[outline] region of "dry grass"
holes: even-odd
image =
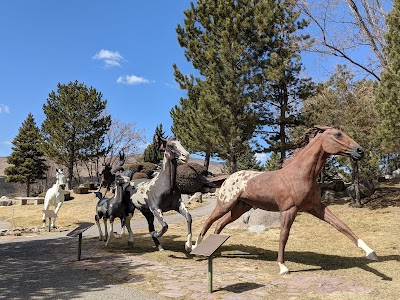
[[[329,225],[305,213],[300,214],[293,225],[286,249],[286,258],[291,274],[287,276],[280,276],[276,261],[280,228],[274,227],[263,233],[251,233],[247,231],[224,230],[222,234],[231,236],[223,246],[214,261],[214,287],[221,289],[215,293],[218,298],[230,293],[260,293],[265,295],[259,299],[286,299],[292,297],[296,299],[365,299],[400,299],[400,241],[399,237],[400,225],[400,207],[392,207],[376,210],[351,208],[347,205],[331,205],[331,210],[351,227],[356,234],[375,250],[380,259],[377,263],[366,260],[363,251],[355,246],[344,236]],[[163,247],[168,250],[156,253],[146,230],[135,233],[135,245],[133,249],[127,249],[126,240],[118,240],[107,249],[100,245],[100,250],[103,254],[110,253],[131,257],[139,255],[143,260],[156,263],[162,266],[162,270],[145,273],[146,282],[150,282],[156,292],[166,289],[171,282],[165,279],[169,277],[171,270],[176,274],[173,280],[185,282],[188,273],[192,282],[202,282],[206,290],[207,262],[203,259],[190,257],[183,251],[185,222],[178,224],[172,224],[162,241]],[[202,217],[194,221],[194,232],[198,233],[206,218]],[[184,277],[179,278],[180,269],[184,271]],[[132,274],[138,270],[126,270]],[[192,299],[192,295],[181,298]]]
[[[94,222],[95,210],[98,200],[92,192],[85,194],[76,194],[71,191],[72,200],[65,201],[60,209],[56,223],[57,227],[69,228],[74,227],[84,222]],[[31,202],[26,205],[20,206],[19,205],[5,206],[0,206],[0,220],[7,221],[12,224],[12,229],[33,228],[42,225],[43,205],[33,205]],[[193,202],[188,205],[188,210],[193,209],[201,205],[200,203]],[[136,212],[133,219],[145,218],[140,213]],[[176,212],[167,212],[165,215],[171,214]],[[48,208],[54,210],[54,206]],[[106,196],[111,196],[109,192]]]
[[[237,230],[224,230],[222,234],[231,236],[214,259],[214,292],[211,296],[207,294],[207,261],[203,258],[193,257],[184,252],[183,247],[186,237],[186,225],[184,220],[178,224],[170,224],[168,231],[160,240],[166,250],[161,252],[156,251],[146,229],[134,230],[135,242],[132,248],[127,248],[127,236],[112,241],[108,248],[95,238],[87,238],[84,246],[90,248],[89,258],[79,263],[88,266],[103,265],[109,263],[111,258],[119,258],[131,262],[118,268],[118,272],[129,274],[141,284],[130,283],[134,288],[156,293],[175,292],[176,287],[182,286],[190,292],[176,299],[338,299],[400,299],[400,206],[390,206],[376,209],[364,208],[359,209],[351,207],[347,204],[340,205],[334,204],[329,207],[341,219],[376,252],[381,261],[371,262],[364,257],[364,252],[352,244],[350,240],[329,225],[305,213],[299,214],[292,228],[286,250],[286,258],[291,274],[284,276],[278,275],[278,267],[276,262],[279,234],[279,227],[273,227],[263,233],[253,233]],[[57,222],[59,226],[75,225],[84,221],[93,222],[94,208],[97,201],[93,195],[86,195],[64,203]],[[41,214],[42,206],[0,207],[0,220],[9,220],[16,226],[36,226],[41,223]],[[193,219],[193,231],[197,236],[206,216]],[[399,203],[400,187],[391,185],[391,202],[397,199]],[[64,250],[66,255],[75,252],[76,243],[71,241]]]

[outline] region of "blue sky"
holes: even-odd
[[[0,2],[0,35],[2,40],[0,50],[0,128],[0,156],[8,156],[11,152],[11,142],[29,113],[33,114],[37,125],[40,126],[45,117],[42,107],[51,91],[57,91],[58,82],[65,84],[77,80],[102,92],[103,98],[108,100],[107,110],[113,117],[123,122],[135,122],[138,129],[144,129],[150,141],[157,124],[162,123],[167,134],[171,134],[170,129],[172,122],[169,112],[174,105],[179,103],[179,98],[185,95],[178,87],[174,79],[172,66],[175,62],[183,71],[189,67],[184,57],[183,50],[178,43],[175,30],[177,24],[183,22],[183,11],[189,7],[190,1],[90,1],[52,1],[48,0],[36,1],[5,0]]]
[[[167,135],[171,135],[170,129],[172,122],[169,112],[173,106],[179,103],[179,98],[185,96],[185,92],[180,90],[174,79],[172,66],[175,62],[183,73],[190,74],[193,70],[184,57],[184,49],[179,46],[175,29],[178,23],[182,24],[184,17],[183,11],[190,7],[190,0],[180,0],[135,1],[127,0],[114,1],[92,0],[79,1],[75,0],[64,1],[44,0],[33,1],[11,0],[1,0],[0,5],[0,129],[0,156],[8,156],[11,152],[11,142],[29,113],[32,113],[39,128],[45,117],[42,107],[51,91],[57,91],[57,83],[67,84],[75,80],[95,88],[103,94],[103,98],[108,100],[107,110],[113,118],[123,122],[135,122],[137,129],[144,129],[149,143],[156,127],[161,122]],[[317,64],[327,63],[319,60],[305,57],[306,74],[317,78],[319,70],[325,70]]]

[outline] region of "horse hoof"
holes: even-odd
[[[185,246],[185,251],[189,253],[192,251],[192,247],[187,245],[186,243]]]
[[[279,274],[282,275],[284,275],[289,274],[289,270],[283,263],[279,263],[278,261],[278,263],[280,270]]]
[[[159,251],[164,251],[164,248],[160,245],[157,247]]]
[[[366,254],[366,258],[373,261],[377,261],[379,260],[375,252],[374,251],[372,252],[367,255]]]
[[[128,247],[132,248],[134,243],[132,242],[134,241],[128,241]]]

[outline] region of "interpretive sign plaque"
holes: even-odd
[[[76,228],[67,234],[67,236],[72,237],[74,237],[79,236],[78,249],[78,261],[82,260],[81,259],[81,253],[82,237],[82,233],[92,226],[94,225],[94,223],[86,222],[85,222],[81,224]]]
[[[190,254],[208,257],[208,292],[212,294],[213,267],[212,262],[213,254],[215,253],[217,249],[223,245],[230,236],[226,236],[217,234],[211,234],[203,241],[193,250],[192,250]]]

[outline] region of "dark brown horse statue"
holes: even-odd
[[[112,171],[112,168],[110,163],[106,163],[104,164],[104,168],[102,171],[99,175],[101,176],[101,182],[99,187],[97,191],[100,192],[102,186],[106,188],[105,192],[103,196],[104,198],[106,194],[110,189],[115,180],[115,175]],[[124,164],[126,157],[125,159],[125,154],[121,151],[119,154],[119,166],[121,166]]]
[[[364,151],[362,147],[343,132],[334,128],[325,126],[315,126],[306,136],[303,140],[307,143],[304,148],[296,152],[292,159],[282,169],[268,172],[240,171],[229,176],[221,187],[215,208],[204,224],[194,248],[201,242],[208,230],[215,221],[220,219],[216,226],[215,233],[219,234],[227,224],[231,223],[253,207],[271,211],[281,211],[281,225],[279,242],[278,261],[281,275],[290,272],[284,263],[284,251],[291,227],[298,212],[305,211],[330,224],[345,235],[356,245],[364,250],[368,259],[377,260],[375,252],[353,233],[348,226],[338,219],[321,201],[321,194],[317,179],[326,160],[331,155],[337,155],[348,156],[355,160],[359,160],[363,157]]]

